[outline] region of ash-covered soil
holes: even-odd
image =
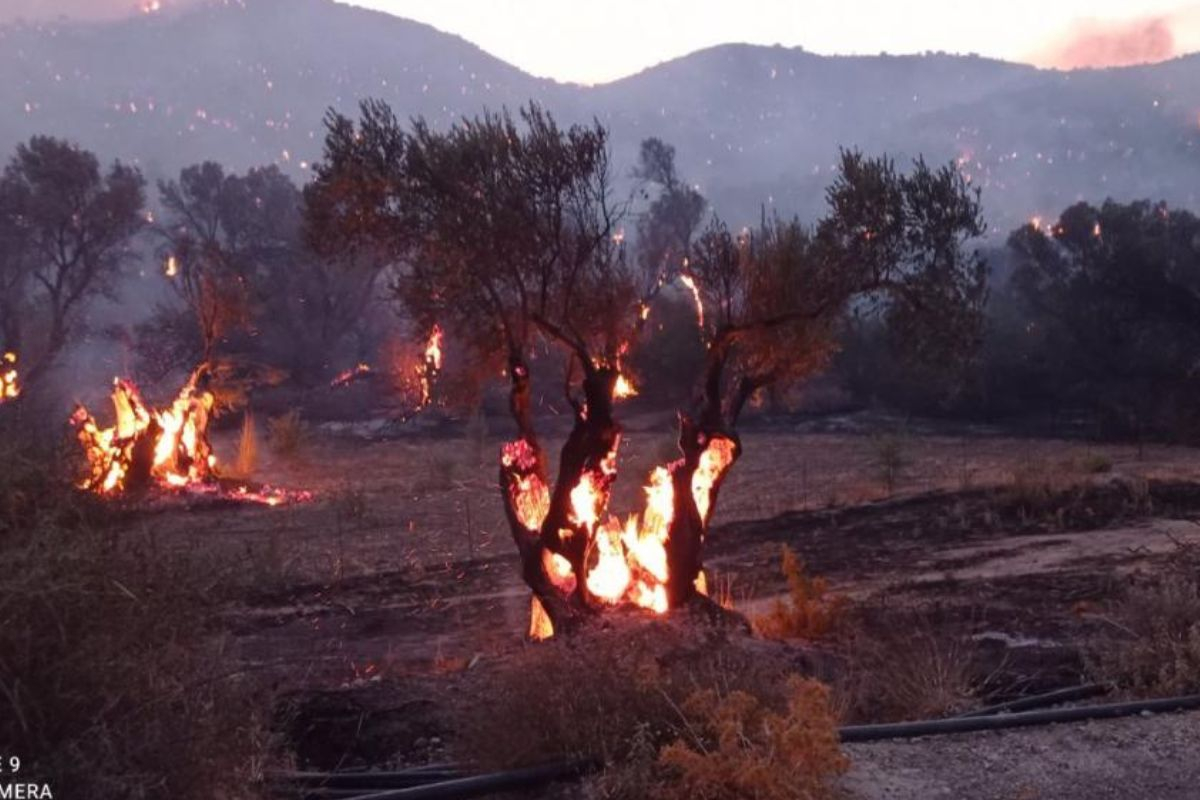
[[[867,432],[828,433],[790,425],[750,431],[744,436],[745,454],[724,486],[707,553],[711,577],[726,583],[738,609],[751,616],[769,608],[787,586],[779,570],[781,546],[788,545],[838,594],[849,597],[862,630],[888,625],[896,608],[915,608],[936,633],[968,643],[987,680],[978,687],[980,705],[1084,681],[1083,647],[1104,626],[1097,612],[1132,575],[1154,575],[1181,543],[1200,543],[1200,454],[1186,448],[1113,446],[924,431],[905,438],[903,467],[890,488],[881,474],[873,437]],[[271,675],[285,696],[280,721],[302,764],[318,768],[435,762],[471,757],[457,750],[456,714],[478,677],[524,654],[530,596],[519,579],[495,486],[494,453],[500,440],[445,436],[393,441],[363,441],[323,436],[298,459],[267,459],[258,478],[274,485],[315,491],[314,502],[282,508],[167,509],[144,517],[163,541],[236,561],[246,587],[243,600],[227,606],[218,627],[230,635],[242,663]],[[1188,778],[1177,755],[1195,744],[1195,715],[854,747],[851,786],[864,797],[1167,797]],[[612,512],[622,514],[640,509],[641,483],[651,467],[668,459],[674,431],[657,419],[629,425]],[[1121,770],[1135,791],[1099,790]]]

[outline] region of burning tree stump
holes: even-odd
[[[83,405],[78,405],[69,419],[83,452],[86,470],[79,483],[80,488],[102,496],[138,496],[152,489],[214,493],[232,500],[277,505],[286,501],[308,500],[311,493],[229,482],[220,478],[208,431],[215,403],[214,395],[205,387],[209,369],[203,365],[193,372],[170,405],[159,410],[149,406],[131,380],[115,379],[111,398],[115,414],[114,425],[103,429]]]

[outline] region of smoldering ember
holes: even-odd
[[[1200,54],[1200,17],[1166,3],[1136,11],[1071,1],[1030,14],[1001,4],[848,4],[643,4],[238,0],[51,1],[0,7],[0,790],[0,796],[154,800],[516,797],[683,800],[1195,798],[1200,776],[1200,260]]]

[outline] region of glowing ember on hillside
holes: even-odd
[[[353,368],[345,370],[338,374],[330,383],[330,388],[338,388],[346,386],[361,378],[368,376],[373,372],[370,365],[364,362],[360,362]]]
[[[698,326],[702,329],[704,329],[705,319],[703,303],[699,289],[693,277],[686,273],[681,273],[679,277],[680,282],[692,293],[697,313]]]
[[[288,492],[267,488],[253,489],[245,484],[227,488],[219,485],[216,470],[217,461],[208,438],[208,429],[215,402],[213,394],[199,386],[205,371],[201,368],[194,371],[169,407],[159,410],[146,405],[137,387],[130,381],[116,377],[111,397],[115,413],[114,425],[102,428],[84,406],[78,405],[70,420],[86,459],[87,473],[79,482],[80,488],[105,496],[116,496],[128,491],[156,487],[163,489],[218,494],[231,499],[275,505],[288,500],[307,500],[312,496],[306,492]]]
[[[585,470],[569,494],[569,520],[582,528],[587,538],[587,564],[584,582],[591,597],[607,605],[626,603],[657,613],[667,612],[669,571],[667,553],[675,512],[674,475],[685,463],[680,460],[651,471],[645,486],[645,507],[640,515],[630,515],[623,524],[613,515],[605,516],[611,485],[616,475],[616,449],[620,438],[598,469]],[[538,532],[549,511],[550,497],[547,487],[536,474],[533,450],[524,439],[505,444],[500,460],[520,523],[529,531]],[[730,438],[714,437],[703,450],[691,482],[692,497],[701,518],[706,520],[712,505],[712,491],[736,455],[736,446]],[[575,589],[577,580],[569,560],[547,550],[543,559],[543,571],[553,585],[568,594]],[[534,596],[531,615],[530,637],[537,640],[553,636],[553,625],[541,602]],[[707,592],[703,572],[695,580],[701,595]],[[560,535],[574,533],[565,529]]]
[[[0,359],[0,403],[15,399],[20,395],[21,389],[17,365],[18,358],[15,352],[5,352]]]

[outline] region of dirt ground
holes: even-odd
[[[850,745],[846,748],[853,765],[845,787],[860,800],[923,800],[940,797],[979,800],[1130,800],[1137,797],[1158,800],[1194,800],[1200,791],[1200,762],[1194,757],[1200,744],[1200,713],[1104,721],[908,741]]]
[[[854,418],[816,423],[778,422],[743,432],[744,453],[722,491],[708,549],[709,576],[728,584],[739,611],[752,615],[766,609],[786,587],[779,571],[780,546],[788,544],[839,593],[867,609],[911,605],[935,606],[942,631],[976,644],[991,676],[979,703],[1077,683],[1084,679],[1079,647],[1100,625],[1090,611],[1131,574],[1151,574],[1179,542],[1200,542],[1200,451],[1180,447],[1119,445],[1018,438],[985,431],[910,425],[898,439],[902,466],[887,480],[877,419]],[[170,503],[136,518],[163,542],[236,561],[248,584],[247,599],[230,606],[221,621],[244,665],[271,673],[281,691],[304,695],[310,738],[293,737],[302,760],[314,766],[421,761],[452,755],[453,734],[433,715],[412,712],[459,671],[484,669],[523,649],[530,601],[516,568],[495,487],[494,456],[502,437],[435,432],[382,441],[325,430],[296,458],[265,457],[255,477],[274,485],[312,490],[313,502],[278,508],[200,503],[190,510]],[[1198,715],[1189,715],[851,747],[854,769],[846,784],[861,798],[1194,797]],[[621,515],[640,509],[641,483],[651,467],[673,456],[670,417],[648,416],[629,421],[621,452],[621,476],[611,510]],[[229,462],[236,443],[218,439],[218,454]],[[373,709],[366,728],[356,708]]]

